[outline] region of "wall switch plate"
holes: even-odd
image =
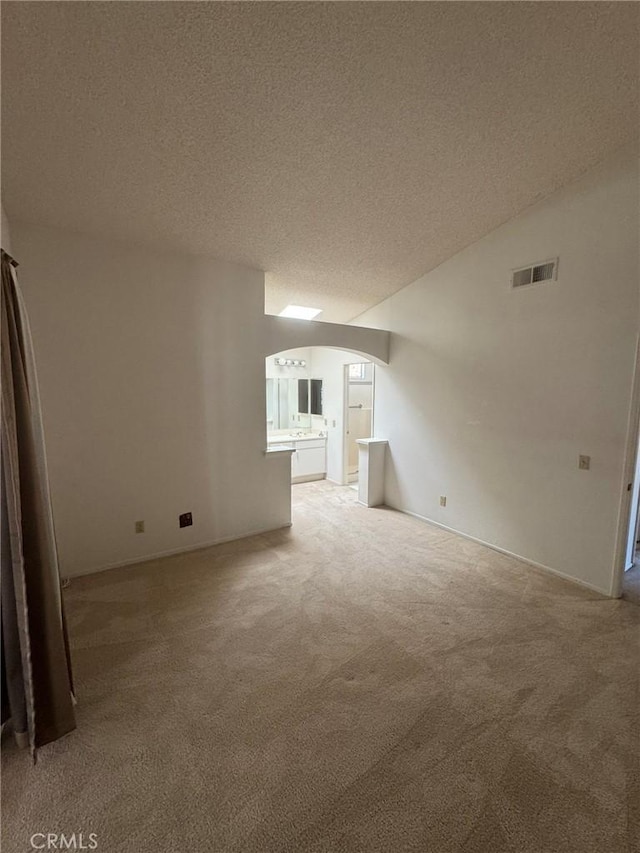
[[[192,516],[192,512],[184,513],[179,516],[179,527],[181,528],[191,526],[193,523]]]
[[[582,470],[590,470],[590,460],[591,462],[590,456],[584,455],[579,455],[578,468]]]
[[[446,507],[447,501],[447,497],[445,496],[440,496],[440,506],[442,507]]]
[[[135,524],[135,533],[137,534],[146,532],[145,531],[145,525],[144,520],[140,520],[142,521],[136,521]]]

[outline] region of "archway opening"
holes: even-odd
[[[356,352],[321,346],[286,350],[268,356],[265,363],[266,429],[268,446],[290,446],[292,450],[291,480],[294,487],[300,484],[322,481],[340,487],[357,486],[359,450],[356,440],[372,437],[374,428],[374,406],[375,368],[373,361]]]

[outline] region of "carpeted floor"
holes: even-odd
[[[622,600],[609,600],[390,509],[363,509],[352,489],[313,483],[294,486],[295,528],[202,551],[74,580],[67,595],[79,705],[77,732],[41,751],[36,767],[9,742],[4,749],[4,853],[28,852],[33,832],[96,833],[103,853],[233,853],[376,851],[434,853],[629,853],[639,848],[639,607]]]

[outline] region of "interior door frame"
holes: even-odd
[[[636,508],[633,504],[633,496],[640,484],[640,342],[640,337],[636,342],[636,353],[632,387],[631,402],[628,419],[625,457],[618,514],[618,526],[616,546],[614,557],[610,595],[618,599],[622,593],[623,580],[627,565],[627,552],[632,525],[634,536],[636,527],[633,523]]]
[[[373,361],[359,359],[343,364],[343,409],[342,464],[342,485],[349,485],[348,474],[349,441],[348,437],[349,395],[349,368],[350,364],[361,364],[363,363],[371,365],[371,385],[372,391],[371,414],[371,437],[375,436],[375,402],[376,366]]]
[[[349,412],[349,367],[350,363],[345,363],[342,368],[343,372],[343,390],[342,445],[342,485],[348,485],[348,434],[349,436],[348,428],[349,420],[348,416]]]
[[[640,437],[639,435],[637,442],[634,477],[631,483],[631,492],[629,518],[623,570],[626,571],[631,568],[634,564],[635,547],[640,516]],[[629,483],[626,484],[628,489]]]

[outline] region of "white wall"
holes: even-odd
[[[263,340],[263,272],[204,258],[160,252],[12,222],[13,249],[20,262],[18,272],[30,317],[39,374],[55,521],[63,575],[74,575],[149,556],[285,525],[290,522],[289,456],[265,457],[265,386]],[[192,511],[194,526],[179,530],[178,514]],[[135,535],[134,521],[145,520],[146,533]]]
[[[389,440],[385,499],[389,505],[424,516],[609,593],[612,589],[617,526],[638,324],[638,157],[626,152],[540,203],[357,319],[358,323],[392,330],[389,367],[377,367],[375,401],[375,435]],[[560,259],[558,282],[512,292],[509,288],[509,269],[558,255]],[[591,455],[591,471],[577,470],[577,454]],[[439,495],[447,495],[447,508],[439,507]]]

